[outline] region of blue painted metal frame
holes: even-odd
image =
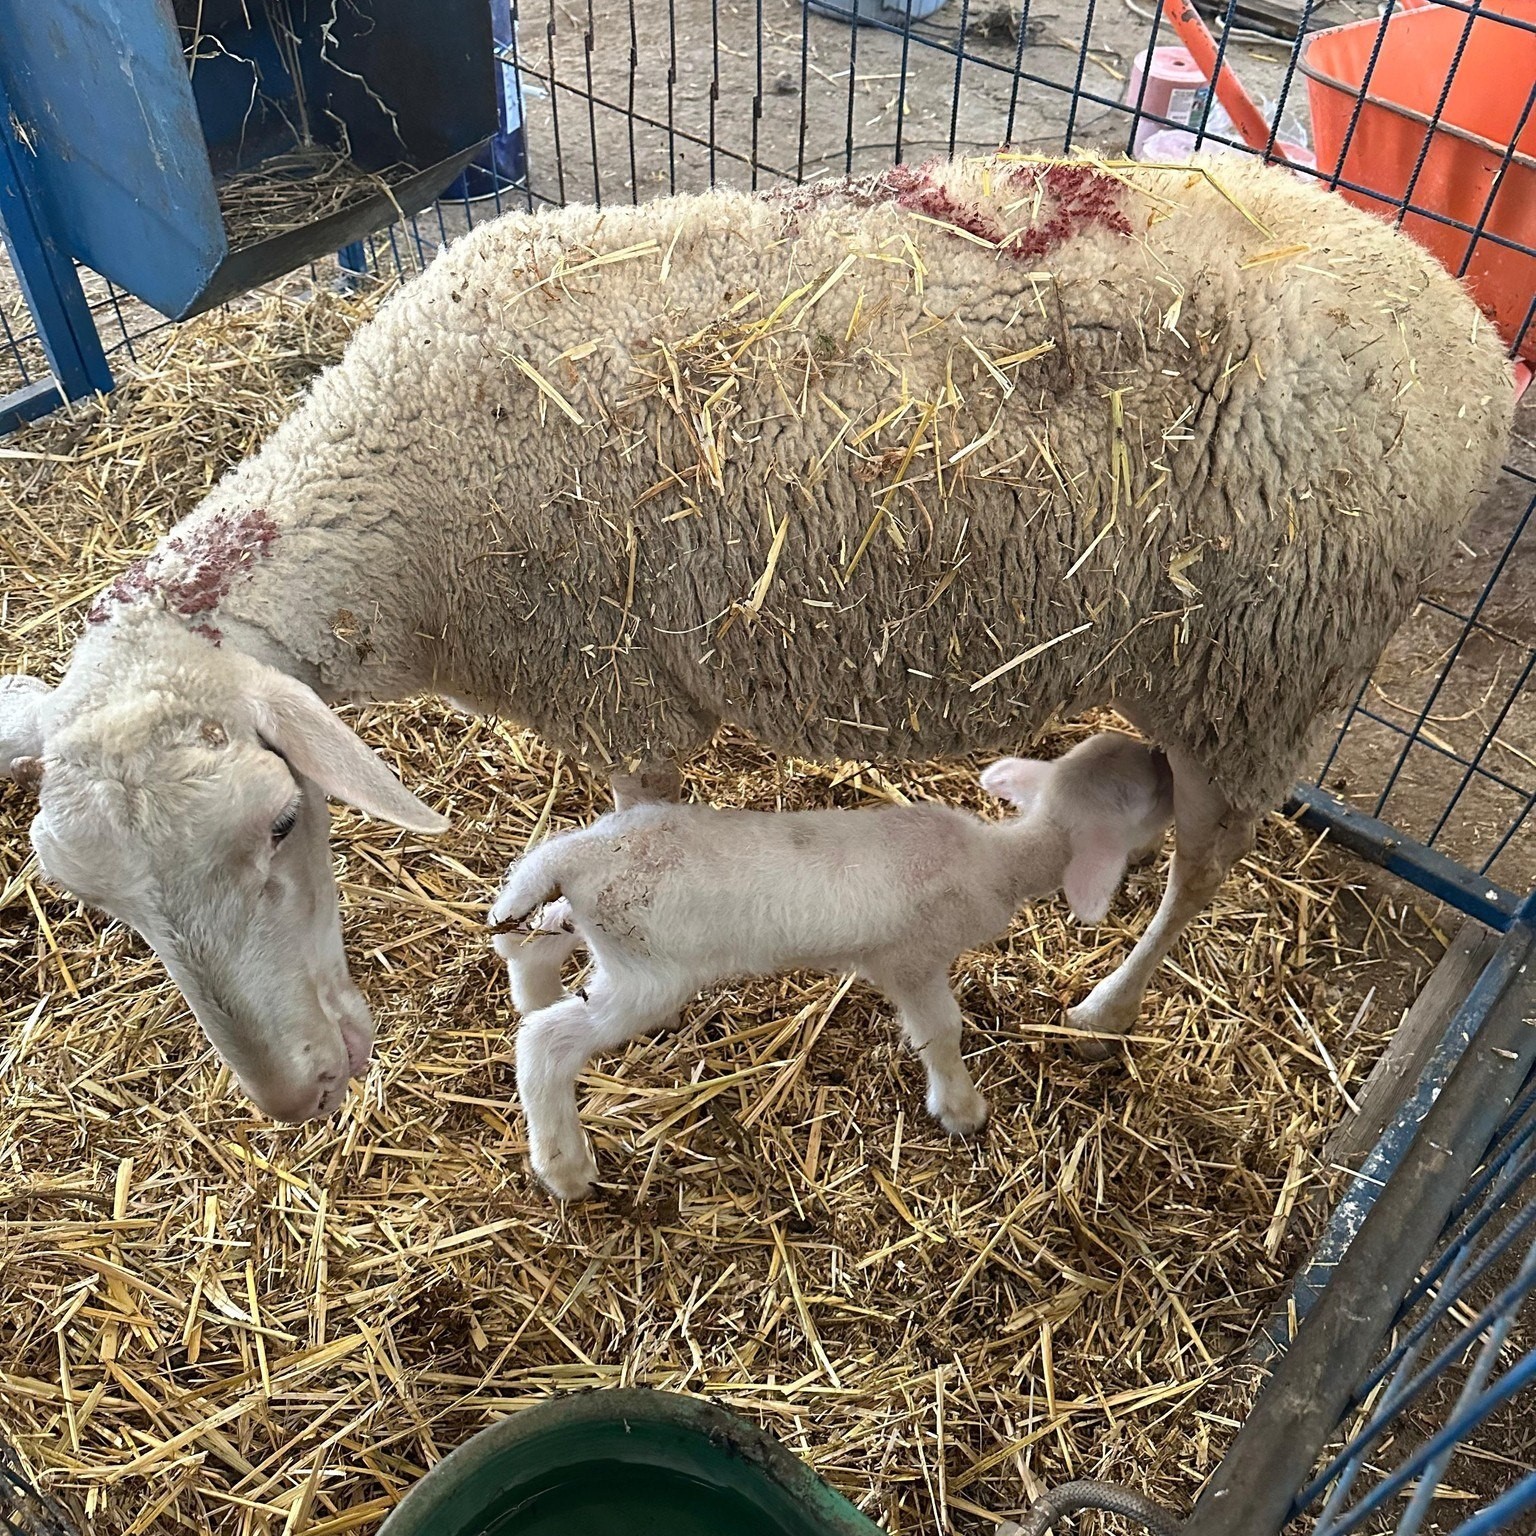
[[[1515,919],[1522,899],[1515,893],[1478,874],[1434,848],[1403,835],[1388,824],[1353,807],[1315,784],[1302,784],[1293,790],[1286,807],[1303,826],[1328,833],[1335,841],[1498,932],[1506,932]]]
[[[1461,1321],[1473,1286],[1493,1283],[1497,1264],[1536,1231],[1536,1204],[1520,1209],[1516,1197],[1536,1193],[1536,902],[1525,902],[1454,1024],[1449,1038],[1367,1163],[1367,1170],[1396,1162],[1388,1178],[1358,1177],[1343,1201],[1348,1231],[1315,1265],[1311,1295],[1299,1298],[1300,1328],[1271,1328],[1271,1343],[1290,1343],[1195,1508],[1185,1536],[1273,1536],[1333,1488],[1313,1536],[1344,1536],[1420,1477],[1437,1481],[1447,1453],[1469,1429],[1536,1383],[1536,1356],[1490,1382],[1507,1324],[1522,1299],[1536,1288],[1536,1245],[1528,1253],[1521,1273],[1445,1343],[1436,1332]],[[1485,1336],[1493,1339],[1440,1430],[1392,1471],[1377,1469],[1388,1445],[1375,1443]],[[1319,1474],[1314,1471],[1318,1451],[1346,1417],[1370,1404],[1369,1420]],[[1349,1510],[1344,1507],[1363,1468],[1379,1482]],[[1403,1535],[1414,1532],[1431,1495],[1424,1494]],[[1377,1354],[1395,1329],[1396,1344],[1381,1361]],[[1433,1346],[1428,1365],[1418,1357]]]
[[[439,0],[429,20],[413,0],[374,0],[366,9],[296,6],[282,25],[293,33],[291,53],[278,46],[274,20],[258,6],[197,13],[211,38],[227,32],[230,44],[186,59],[182,16],[165,0],[0,0],[0,77],[37,150],[38,219],[70,254],[164,314],[183,319],[295,268],[428,203],[481,148],[498,127],[490,14],[482,0]],[[315,146],[344,152],[359,167],[389,180],[330,213],[262,234],[227,226],[218,181],[293,148]]]
[[[31,382],[0,399],[0,435],[65,403],[112,387],[111,372],[73,261],[51,236],[29,165],[28,149],[19,136],[10,104],[0,81],[0,229],[25,300],[33,316],[52,376]]]
[[[1532,943],[1533,897],[1525,898],[1518,921],[1511,920],[1505,938],[1453,1016],[1412,1093],[1406,1096],[1341,1197],[1313,1254],[1297,1278],[1285,1306],[1272,1317],[1261,1332],[1256,1351],[1260,1359],[1273,1359],[1288,1347],[1296,1334],[1292,1325],[1304,1321],[1326,1289],[1338,1265],[1417,1134],[1425,1116],[1497,1002],[1526,963]]]
[[[1396,1522],[1397,1536],[1418,1536],[1454,1454],[1466,1436],[1536,1383],[1536,1351],[1528,1352],[1501,1376],[1497,1371],[1521,1305],[1536,1292],[1536,1079],[1528,1078],[1526,1089],[1494,1136],[1484,1169],[1452,1211],[1441,1252],[1405,1297],[1392,1327],[1397,1343],[1354,1389],[1356,1405],[1372,1404],[1368,1419],[1294,1501],[1298,1512],[1328,1493],[1312,1536],[1348,1536],[1414,1486]],[[1426,1393],[1469,1360],[1457,1399],[1438,1430],[1387,1473],[1379,1465],[1392,1452],[1386,1437],[1401,1427],[1401,1413],[1415,1404],[1424,1412]],[[1536,1473],[1531,1473],[1458,1528],[1457,1532],[1489,1533],[1509,1529],[1517,1516],[1536,1508]],[[1469,1299],[1488,1294],[1505,1263],[1523,1243],[1525,1253],[1513,1280],[1505,1283],[1421,1365],[1420,1357],[1446,1325],[1473,1310]],[[1351,1506],[1354,1484],[1367,1468],[1380,1481]],[[1493,1232],[1492,1221],[1515,1212],[1501,1231]]]

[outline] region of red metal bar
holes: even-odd
[[[1207,80],[1213,80],[1216,96],[1248,147],[1262,154],[1270,142],[1270,126],[1227,62],[1223,60],[1219,75],[1217,71],[1218,50],[1214,38],[1189,0],[1181,0],[1167,13],[1175,30]]]

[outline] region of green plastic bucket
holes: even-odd
[[[454,1451],[422,1478],[385,1521],[379,1536],[704,1536],[882,1536],[881,1530],[766,1433],[706,1401],[656,1391],[617,1389],[593,1391],[552,1399],[493,1424]]]

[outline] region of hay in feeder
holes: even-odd
[[[526,735],[431,704],[356,712],[361,730],[455,826],[435,841],[341,814],[335,840],[353,968],[378,1014],[378,1055],[366,1085],[330,1123],[278,1130],[255,1113],[215,1060],[160,966],[136,938],[40,883],[23,837],[33,801],[16,785],[0,795],[0,1436],[98,1536],[365,1536],[424,1467],[499,1415],[558,1391],[638,1382],[708,1395],[765,1425],[893,1533],[979,1532],[1069,1475],[1114,1476],[1182,1508],[1233,1432],[1243,1347],[1302,1250],[1292,1214],[1324,1176],[1317,1156],[1442,942],[1414,904],[1277,817],[1158,978],[1125,1062],[1086,1067],[1065,1050],[1059,1009],[1117,962],[1154,907],[1162,868],[1135,873],[1104,928],[1079,931],[1055,901],[1027,910],[1003,945],[970,955],[960,970],[967,1050],[995,1117],[981,1138],[952,1142],[922,1111],[922,1074],[875,997],[838,979],[800,976],[721,990],[688,1008],[681,1031],[594,1061],[581,1096],[607,1190],[601,1201],[560,1211],[524,1172],[524,1126],[514,1103],[507,987],[480,925],[504,864],[532,836],[603,810],[603,786]],[[215,313],[170,331],[114,396],[32,427],[0,447],[0,664],[54,674],[92,595],[285,414],[315,368],[334,358],[369,302],[328,296]],[[780,759],[728,735],[691,770],[691,795],[769,809],[925,796],[978,805],[974,766],[912,764],[899,775]],[[1093,727],[1058,732],[1051,753]]]
[[[402,164],[374,172],[364,170],[347,156],[322,146],[311,145],[265,159],[251,169],[230,175],[218,184],[217,195],[230,249],[239,250],[305,228],[382,194],[394,204],[392,185],[414,173],[412,167]],[[395,214],[404,217],[396,203]]]

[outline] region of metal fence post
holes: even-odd
[[[111,372],[72,258],[53,240],[30,168],[25,126],[14,117],[4,85],[0,80],[0,230],[47,358],[52,375],[0,398],[0,435],[55,408],[62,403],[113,388]]]

